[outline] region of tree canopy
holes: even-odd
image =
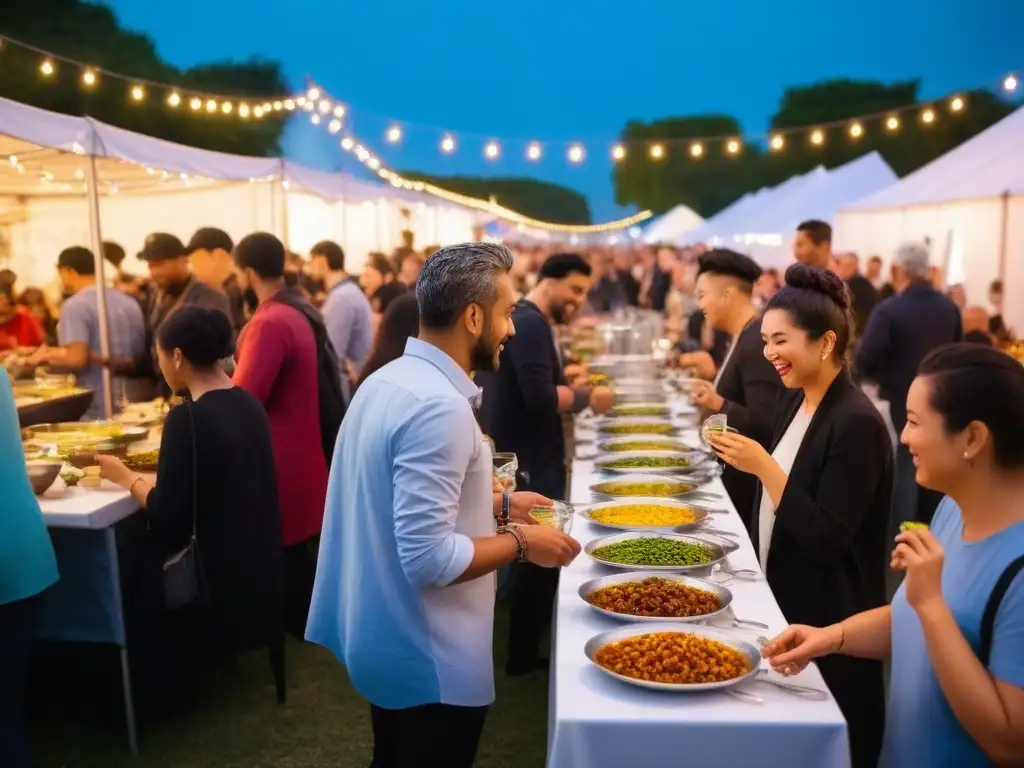
[[[661,213],[681,203],[708,217],[749,191],[777,184],[795,174],[807,172],[820,164],[830,169],[876,149],[897,174],[903,177],[1008,115],[1013,108],[986,90],[963,93],[964,109],[954,114],[945,103],[935,103],[935,122],[924,125],[917,110],[901,113],[899,131],[887,132],[884,123],[888,114],[918,102],[918,81],[887,84],[868,81],[836,80],[786,90],[770,123],[771,131],[802,130],[785,136],[785,147],[776,153],[759,144],[744,145],[736,155],[727,155],[724,141],[705,142],[701,158],[691,158],[688,140],[712,136],[740,136],[739,123],[731,116],[715,115],[664,118],[648,123],[629,121],[620,134],[628,155],[614,169],[616,202],[622,205],[634,204]],[[864,115],[878,116],[859,120],[864,133],[856,138],[849,135],[849,122],[823,129],[823,142],[817,147],[809,142],[810,130],[838,121],[851,121]],[[665,157],[654,161],[647,151],[654,140],[664,141]]]
[[[64,57],[124,75],[213,94],[245,95],[256,103],[289,92],[279,62],[255,57],[243,62],[213,62],[182,71],[160,58],[150,37],[123,29],[110,8],[80,0],[1,0],[0,5],[0,34]],[[193,112],[184,104],[173,110],[166,103],[167,92],[149,89],[142,104],[130,101],[130,84],[100,75],[94,87],[83,88],[81,68],[55,61],[55,73],[44,80],[39,73],[40,56],[14,45],[4,45],[0,52],[0,96],[60,113],[91,116],[101,121],[182,144],[238,154],[267,156],[279,154],[286,113],[274,113],[259,120],[242,121],[236,114]]]
[[[512,177],[433,176],[411,171],[401,173],[407,179],[427,182],[451,191],[480,199],[488,199],[493,196],[499,204],[524,215],[541,220],[569,224],[591,224],[591,214],[586,198],[574,190],[557,184],[526,178]]]

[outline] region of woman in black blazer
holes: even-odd
[[[778,407],[773,443],[769,451],[750,438],[735,434],[715,435],[712,444],[723,461],[761,480],[750,532],[768,581],[787,620],[793,623],[837,622],[859,612],[886,604],[887,529],[892,498],[893,466],[892,447],[885,424],[870,400],[855,386],[844,363],[852,328],[849,297],[844,284],[833,274],[797,264],[786,271],[786,285],[768,304],[761,326],[766,355],[788,389]],[[854,766],[875,766],[879,755],[884,724],[883,666],[879,661],[831,656],[818,664],[847,721]]]

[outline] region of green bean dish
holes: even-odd
[[[716,558],[716,552],[709,547],[696,543],[663,538],[635,538],[599,547],[592,552],[594,558],[617,564],[647,566],[699,566],[713,562]]]
[[[600,431],[606,434],[671,434],[674,430],[672,423],[651,422],[645,423],[607,424],[600,427]]]
[[[601,467],[616,469],[639,468],[653,468],[676,469],[689,467],[689,463],[685,458],[666,456],[644,456],[615,459],[611,461],[601,462]]]
[[[659,404],[620,404],[615,406],[609,411],[609,415],[614,417],[643,416],[665,416],[669,415],[669,410],[668,406]]]

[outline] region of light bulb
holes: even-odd
[[[212,113],[217,110],[217,101],[213,99],[206,100],[206,108],[207,112]]]
[[[527,149],[527,157],[529,160],[536,161],[541,157],[542,152],[540,144],[536,142],[532,142]]]
[[[785,145],[785,140],[783,136],[779,134],[775,134],[777,135],[772,136],[770,142],[770,148],[774,151],[779,151],[783,149]]]
[[[898,130],[900,126],[900,122],[898,116],[890,116],[885,123],[885,129],[891,132]]]
[[[311,116],[311,120],[312,124],[317,125],[321,122],[321,119],[319,114],[314,114]]]
[[[1013,74],[1008,74],[1004,79],[1002,83],[1003,90],[1008,93],[1012,93],[1017,90],[1019,83],[1019,79]]]
[[[741,148],[741,142],[737,139],[729,139],[726,144],[726,149],[727,153],[734,155],[738,153]]]
[[[82,74],[82,82],[85,87],[90,88],[96,84],[97,80],[97,74],[95,70],[91,69],[86,69]]]
[[[396,125],[389,128],[386,135],[387,141],[393,144],[398,143],[402,137],[402,131],[400,127]]]
[[[440,144],[441,151],[448,154],[452,153],[455,149],[455,141],[453,137],[449,135],[445,135]]]
[[[863,134],[863,126],[858,122],[854,122],[849,128],[849,134],[851,138],[856,139],[860,138]]]
[[[261,105],[258,105],[253,108],[253,114],[255,118],[260,119],[266,114],[267,110]]]
[[[378,158],[374,157],[370,157],[367,163],[371,169],[376,170],[380,167],[380,162]]]
[[[344,117],[346,111],[344,105],[335,105],[333,113],[336,118],[340,118]]]
[[[819,147],[824,141],[824,134],[822,130],[816,129],[811,133],[810,138],[811,143]]]
[[[251,110],[250,106],[245,103],[239,104],[238,111],[239,115],[244,119],[249,117]],[[262,109],[259,113],[262,114]],[[259,107],[256,108],[259,109]]]
[[[332,107],[331,103],[325,99],[319,102],[318,108],[322,114],[327,114],[331,111]]]
[[[284,108],[288,111],[293,111],[296,107],[296,102],[292,99],[286,99],[284,102]]]
[[[221,110],[225,115],[230,114],[233,110],[233,104],[229,101],[224,101],[221,106]]]
[[[44,59],[41,63],[39,69],[40,73],[45,77],[53,76],[55,69],[53,62],[49,59]]]
[[[655,144],[650,147],[649,153],[651,158],[656,159],[662,159],[664,156],[664,147],[660,144]]]
[[[690,145],[690,153],[692,157],[697,158],[701,157],[704,153],[704,149],[702,143],[696,142]]]
[[[280,111],[283,109],[284,105],[283,101],[279,100],[273,101],[273,111]]]
[[[130,92],[132,100],[137,101],[142,101],[145,97],[145,89],[140,85],[136,85],[132,87]]]
[[[487,143],[484,150],[485,156],[489,159],[496,159],[500,153],[500,147],[496,142],[492,141]]]
[[[341,129],[342,125],[341,121],[337,119],[332,119],[328,125],[328,129],[331,134],[337,134]]]
[[[190,108],[194,111],[200,110],[202,106],[202,100],[196,97],[190,98],[189,104]]]
[[[932,124],[935,120],[935,114],[934,110],[930,108],[926,108],[921,115],[921,120],[926,124]]]
[[[181,97],[178,92],[174,91],[169,94],[167,98],[167,104],[173,108],[178,107],[181,103]]]
[[[320,96],[320,89],[317,87],[313,87],[308,90],[307,94],[307,98],[313,101],[319,100]]]
[[[623,160],[626,156],[626,150],[624,146],[620,145],[615,145],[612,149],[611,154],[613,161],[617,162]]]
[[[584,158],[584,149],[582,145],[574,144],[568,149],[568,159],[570,163],[579,164]]]
[[[354,141],[349,137],[345,137],[341,142],[341,147],[346,151],[351,151],[354,145]]]
[[[955,113],[962,111],[964,107],[964,101],[961,97],[957,96],[952,99],[950,103],[950,110]]]

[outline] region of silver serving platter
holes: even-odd
[[[671,408],[665,401],[658,402],[653,400],[630,403],[617,403],[607,414],[609,418],[621,418],[625,419],[636,418],[652,418],[669,419],[672,413]],[[640,409],[654,412],[638,413],[633,411]]]
[[[615,524],[600,521],[593,518],[593,512],[616,507],[639,505],[656,505],[688,510],[693,514],[695,519],[693,523],[682,524],[686,526],[696,525],[704,521],[711,514],[711,510],[702,506],[660,497],[630,497],[590,505],[582,510],[578,510],[578,514],[592,524],[605,528],[623,531],[664,532],[669,533],[676,532],[683,526],[642,526]]]
[[[650,571],[635,571],[591,579],[580,586],[578,593],[581,599],[591,608],[596,611],[619,621],[642,623],[694,623],[705,622],[727,611],[732,603],[732,592],[725,587],[705,580],[682,574],[675,574]],[[595,605],[588,600],[590,594],[603,588],[629,583],[640,582],[649,578],[657,578],[677,583],[714,594],[719,604],[719,609],[710,613],[688,617],[672,617],[644,616],[614,612]]]
[[[613,386],[616,404],[645,403],[657,403],[662,404],[668,402],[668,396],[660,386],[655,389]]]
[[[638,417],[609,417],[603,418],[595,425],[597,430],[601,434],[618,436],[634,434],[657,435],[676,435],[679,430],[669,417]],[[651,427],[657,424],[661,430],[656,432],[644,431],[644,427]]]
[[[710,474],[671,475],[659,474],[631,473],[604,478],[588,488],[597,500],[605,500],[636,499],[642,496],[661,499],[684,499],[692,494],[709,498],[721,498],[717,495],[701,491],[700,486],[708,482],[712,478]],[[694,487],[662,496],[653,494],[639,495],[625,495],[611,492],[605,486],[611,483],[662,483],[681,484]]]
[[[604,454],[595,460],[595,466],[603,472],[614,474],[661,474],[684,475],[705,472],[707,468],[703,466],[709,461],[709,454],[703,451],[679,451],[652,450],[648,451],[627,451]],[[655,459],[661,458],[668,459],[678,459],[687,462],[684,466],[615,467],[610,465],[619,461],[644,458]]]
[[[726,689],[739,685],[754,677],[758,672],[760,664],[760,651],[755,645],[743,639],[719,630],[676,621],[678,622],[661,624],[655,628],[648,624],[635,624],[615,630],[603,632],[590,638],[584,646],[584,651],[588,659],[600,670],[611,677],[626,684],[656,690],[683,693],[701,692]],[[664,632],[680,632],[703,637],[723,643],[744,656],[750,666],[750,670],[745,674],[723,682],[694,684],[674,684],[641,680],[624,676],[607,669],[596,662],[596,653],[605,645],[640,635]]]
[[[584,546],[584,552],[596,562],[604,566],[621,570],[636,571],[648,571],[660,573],[688,573],[697,577],[710,574],[715,566],[723,562],[732,554],[739,549],[739,545],[725,540],[713,540],[699,536],[651,531],[629,531],[592,540]],[[715,556],[709,563],[697,565],[669,565],[661,566],[617,563],[598,558],[594,553],[600,547],[640,538],[662,538],[702,545],[712,550]]]
[[[637,442],[664,442],[669,441],[677,444],[676,450],[680,452],[704,451],[703,446],[698,448],[675,436],[669,435],[635,434],[637,435],[624,435],[602,440],[597,447],[600,451],[613,454],[626,452],[615,450],[615,446]]]

